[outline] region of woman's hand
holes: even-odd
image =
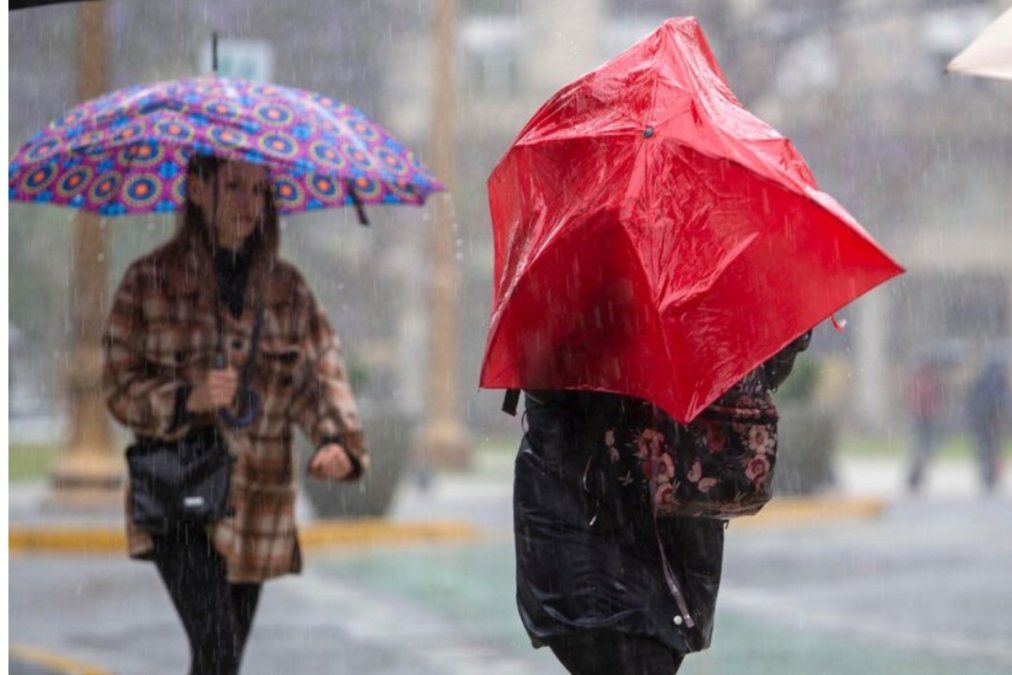
[[[353,463],[343,446],[337,443],[329,443],[321,447],[313,456],[309,464],[309,474],[315,478],[323,480],[339,481],[348,477],[354,469]]]
[[[193,388],[187,401],[186,407],[189,412],[198,413],[211,412],[231,406],[238,388],[239,378],[236,369],[231,367],[224,369],[214,369],[208,372],[204,382]]]

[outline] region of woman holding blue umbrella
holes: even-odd
[[[126,523],[131,557],[154,560],[187,632],[194,673],[237,673],[263,581],[301,569],[301,558],[294,518],[297,472],[291,445],[293,426],[299,426],[317,449],[308,466],[309,474],[330,481],[357,480],[369,466],[363,432],[342,359],[339,339],[298,269],[278,256],[279,214],[353,204],[364,222],[364,204],[420,204],[441,185],[410,152],[360,112],[340,102],[309,92],[212,76],[128,88],[74,108],[19,150],[10,166],[9,193],[14,200],[62,204],[108,215],[181,211],[181,225],[174,239],[129,266],[113,297],[104,338],[106,352],[103,385],[110,412],[137,437],[127,454],[130,473]]]

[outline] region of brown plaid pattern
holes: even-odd
[[[226,562],[230,582],[257,582],[302,568],[294,518],[297,477],[291,443],[293,422],[303,429],[316,447],[327,439],[339,440],[358,465],[353,478],[358,478],[368,465],[356,404],[349,386],[337,336],[297,269],[273,256],[253,265],[247,285],[244,313],[237,319],[222,307],[223,348],[230,364],[240,372],[247,359],[254,320],[256,293],[263,298],[264,312],[258,357],[251,377],[253,389],[262,396],[261,412],[251,426],[239,430],[218,425],[235,459],[229,498],[235,515],[209,526],[209,536]],[[114,297],[105,335],[104,393],[112,416],[137,434],[176,440],[196,426],[218,424],[216,415],[197,416],[176,425],[176,396],[181,385],[196,385],[213,364],[216,342],[213,263],[207,246],[194,238],[179,237],[130,265]],[[131,557],[145,557],[152,551],[151,537],[133,524],[127,509],[127,530]]]

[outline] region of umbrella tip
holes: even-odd
[[[218,32],[214,31],[212,34],[212,70],[215,75],[219,74],[218,73]]]
[[[648,126],[644,129],[643,134],[644,138],[650,138],[655,134],[655,130],[652,126]]]

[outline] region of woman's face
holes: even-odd
[[[236,249],[261,224],[264,214],[266,192],[269,188],[268,172],[265,166],[245,162],[227,161],[220,166],[215,176],[206,180],[191,177],[188,187],[190,198],[202,212],[205,222],[216,229],[217,243],[224,248]],[[214,181],[218,182],[216,196]],[[211,210],[216,207],[216,214]]]

